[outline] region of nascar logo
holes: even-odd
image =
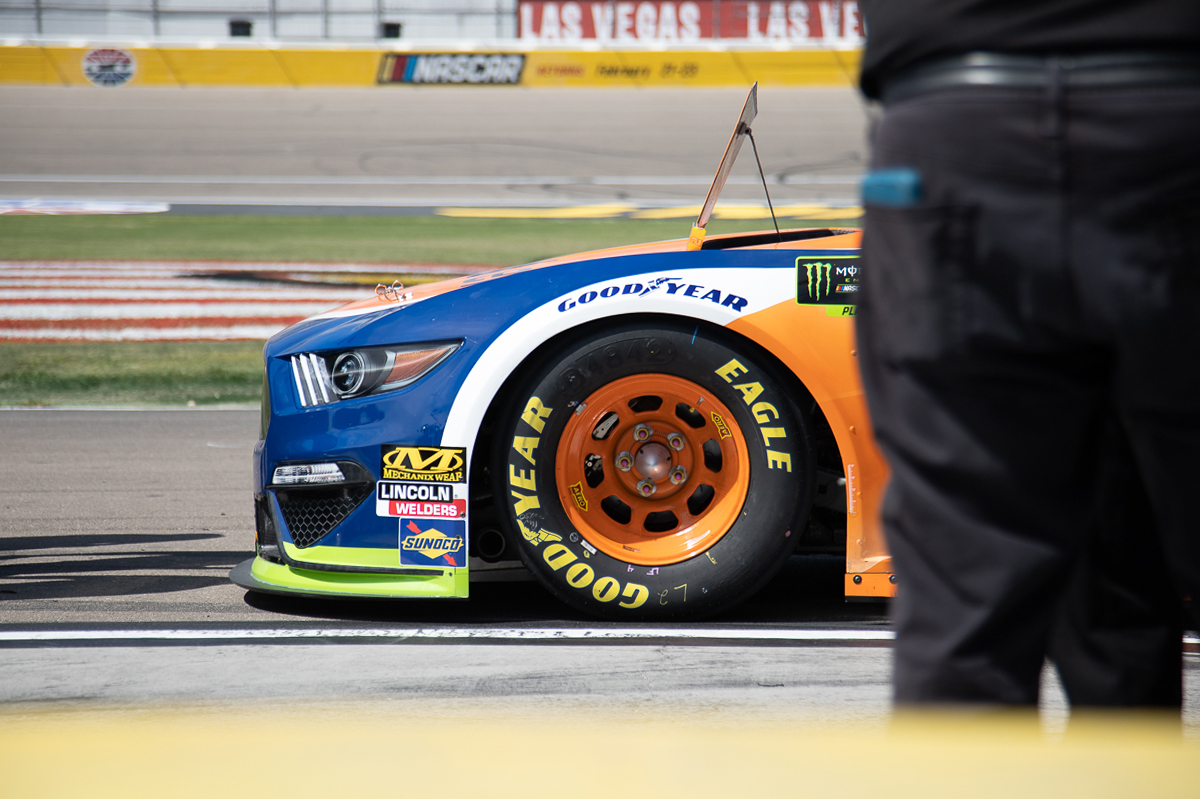
[[[526,57],[522,54],[384,54],[378,79],[378,83],[457,84],[519,84]]]

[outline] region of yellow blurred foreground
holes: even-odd
[[[526,711],[486,712],[450,702],[389,700],[316,704],[114,708],[10,705],[0,710],[0,794],[7,797],[451,796],[514,797],[780,797],[784,796],[991,797],[1200,797],[1200,742],[1180,736],[1179,726],[1148,717],[1099,717],[1074,721],[1063,736],[1047,739],[1033,716],[904,718],[890,727],[753,725],[730,721],[731,714],[684,712],[681,721],[586,707],[565,700],[542,720]]]

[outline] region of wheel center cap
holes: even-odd
[[[655,442],[651,442],[641,447],[636,454],[634,459],[637,472],[644,477],[656,481],[665,478],[671,467],[671,453],[664,445]]]

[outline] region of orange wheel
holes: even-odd
[[[750,481],[745,437],[726,406],[694,382],[664,373],[627,376],[608,384],[586,398],[566,425],[556,457],[556,482],[567,515],[583,537],[606,554],[636,565],[659,566],[678,562],[704,552],[726,533],[742,510]]]
[[[795,384],[781,377],[769,357],[706,326],[660,323],[652,325],[629,323],[560,343],[513,379],[510,403],[498,413],[490,471],[507,539],[540,582],[557,597],[585,613],[616,620],[678,620],[702,618],[742,600],[762,586],[786,560],[806,522],[814,487],[808,425]]]

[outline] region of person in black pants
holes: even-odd
[[[867,37],[860,85],[883,109],[872,130],[872,164],[864,185],[864,284],[857,318],[860,368],[877,438],[893,472],[882,510],[898,579],[894,687],[897,703],[1036,704],[1043,660],[1054,659],[1073,705],[1181,707],[1181,634],[1186,624],[1200,630],[1200,243],[1200,4],[1192,0],[862,0]]]

